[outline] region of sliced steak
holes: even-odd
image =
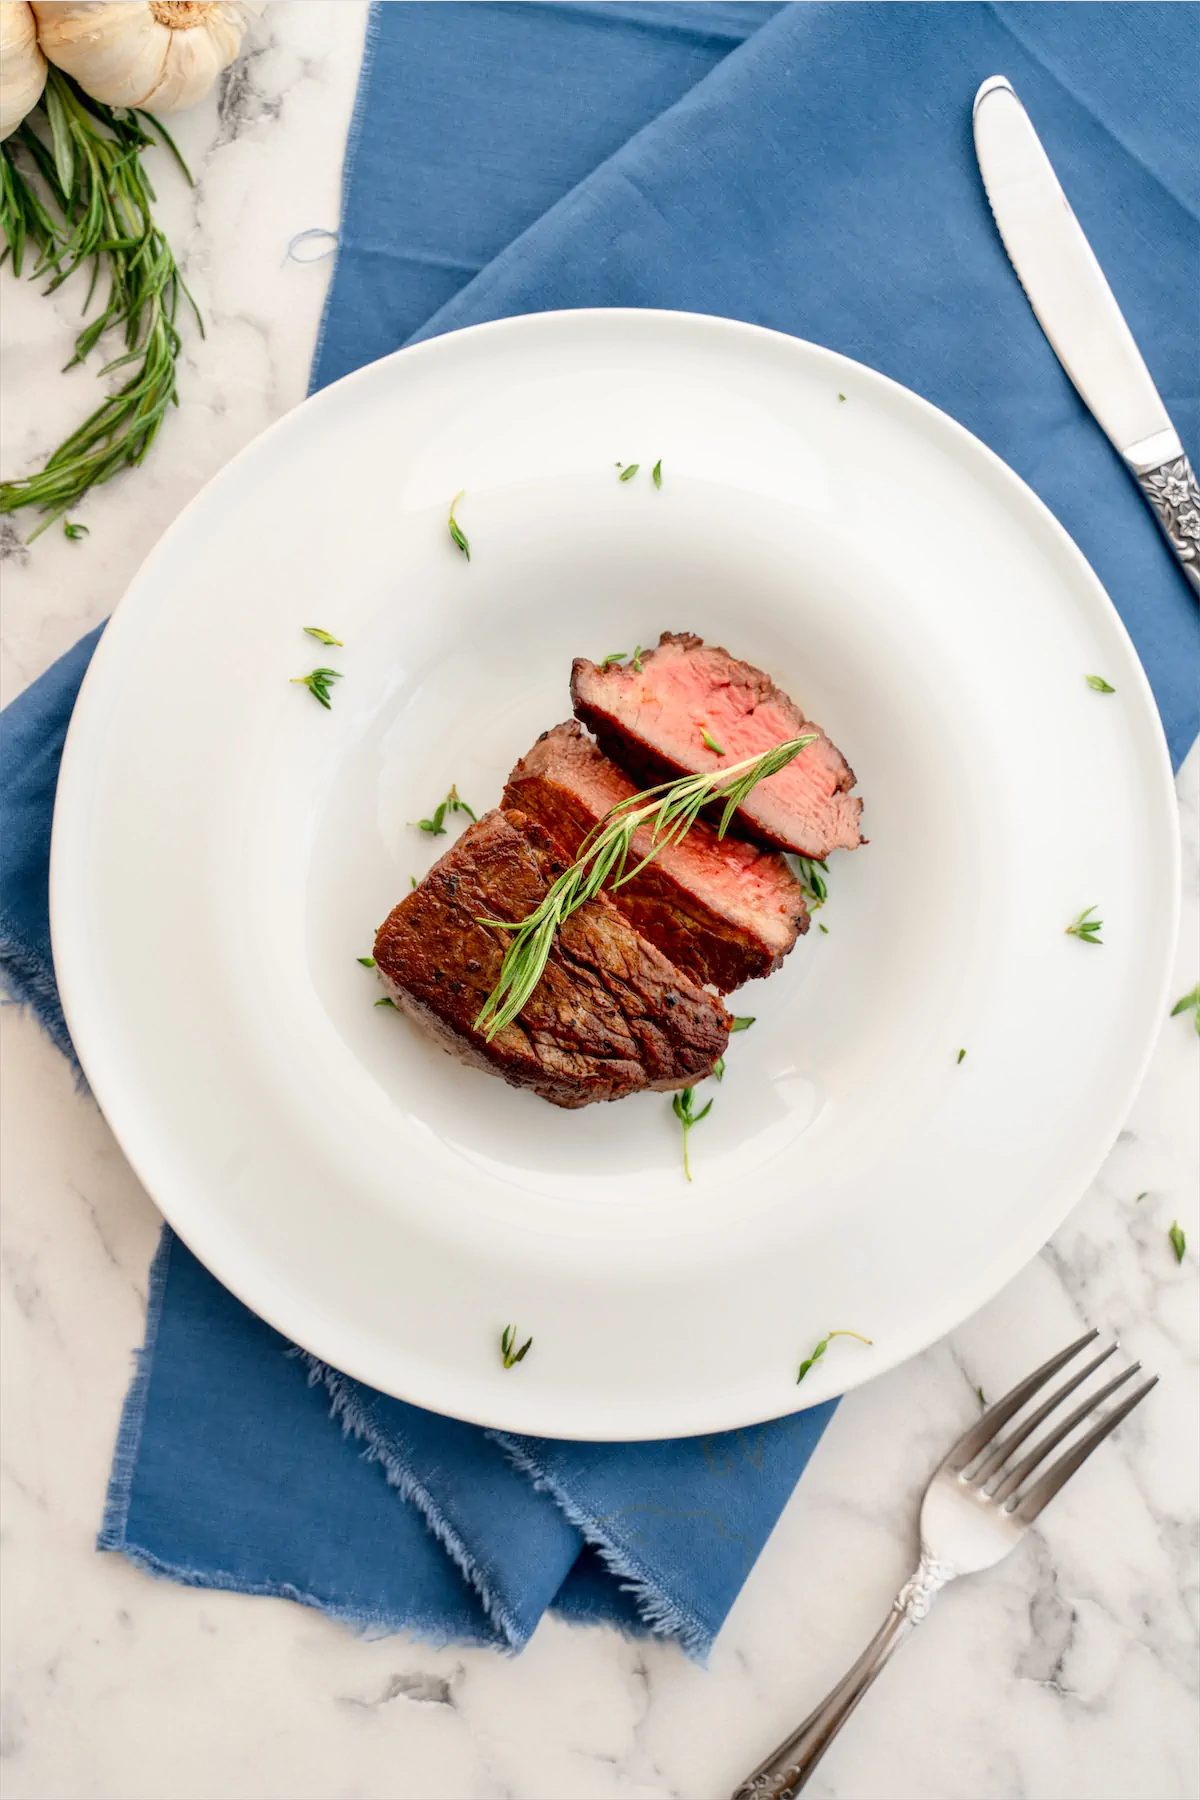
[[[733,838],[720,839],[702,820],[625,885],[605,893],[638,931],[699,984],[710,984],[724,993],[776,969],[810,922],[800,884],[782,857]],[[574,720],[547,731],[510,773],[502,803],[537,818],[572,858],[589,832],[611,808],[638,790]],[[630,866],[652,850],[652,834],[645,828],[634,836]]]
[[[822,860],[835,848],[855,848],[862,840],[859,827],[862,802],[850,794],[855,775],[830,739],[761,671],[690,634],[663,633],[657,650],[641,653],[641,673],[631,665],[604,668],[582,658],[573,663],[571,690],[575,714],[595,732],[603,749],[636,776],[655,782],[675,774],[717,771],[810,731],[818,738],[778,774],[756,785],[737,815],[741,831],[763,844]],[[722,749],[723,755],[705,745],[704,732]]]
[[[706,1077],[726,1047],[731,1021],[723,1007],[635,931],[624,916],[603,896],[572,913],[559,932],[541,981],[520,1015],[489,1043],[473,1023],[499,975],[508,936],[478,922],[482,916],[518,921],[531,912],[570,859],[541,824],[517,810],[492,810],[466,831],[382,924],[374,948],[378,971],[391,999],[462,1060],[569,1109],[647,1089],[673,1090]]]

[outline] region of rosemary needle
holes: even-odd
[[[516,1348],[516,1327],[508,1324],[501,1334],[501,1346],[502,1364],[505,1369],[510,1369],[524,1359],[534,1340],[530,1336],[520,1348]]]
[[[455,519],[455,509],[458,503],[464,496],[466,490],[460,490],[451,503],[448,518],[448,528],[450,537],[467,561],[471,560],[469,541]]]

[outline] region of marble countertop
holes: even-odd
[[[912,1560],[917,1500],[927,1473],[978,1403],[1090,1323],[1112,1332],[1163,1379],[1154,1396],[1090,1462],[1021,1548],[990,1575],[958,1585],[880,1681],[809,1786],[818,1800],[1174,1800],[1197,1795],[1197,1677],[1197,1039],[1188,1019],[1166,1020],[1142,1094],[1101,1174],[1047,1249],[979,1315],[925,1354],[844,1402],[729,1619],[706,1671],[669,1645],[546,1621],[519,1659],[392,1638],[369,1642],[296,1605],[159,1584],[93,1547],[121,1399],[142,1330],[146,1277],[159,1220],[94,1107],[32,1020],[7,1007],[0,1016],[3,1084],[3,1793],[19,1800],[717,1800],[840,1674],[878,1623]],[[9,699],[110,609],[161,532],[205,481],[262,428],[302,398],[330,263],[287,258],[295,233],[336,223],[340,164],[366,19],[361,0],[304,0],[272,7],[221,93],[177,121],[179,139],[199,178],[191,193],[163,167],[160,211],[210,325],[206,341],[188,333],[179,407],[142,471],[93,494],[77,513],[92,534],[77,544],[51,532],[28,551],[4,521],[3,699]],[[2,467],[30,467],[83,415],[91,373],[56,376],[74,328],[70,290],[49,302],[4,271]],[[1194,751],[1180,778],[1186,889],[1176,984],[1181,993],[1197,980],[1200,756]],[[1177,1268],[1166,1234],[1178,1217],[1193,1247]]]

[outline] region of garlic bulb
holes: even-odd
[[[47,58],[75,79],[88,94],[109,105],[167,113],[185,108],[201,99],[216,78],[237,56],[246,27],[263,6],[220,0],[89,0],[86,4],[64,0],[39,0],[33,5],[41,48]]]
[[[36,24],[31,6],[24,0],[0,0],[0,140],[7,138],[32,109],[40,97],[46,81],[46,61],[37,44]]]

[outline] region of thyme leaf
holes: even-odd
[[[709,732],[706,727],[701,727],[701,732],[702,740],[706,748],[718,755],[723,756],[726,754],[725,750],[717,743]]]
[[[627,653],[622,652],[608,654],[602,661],[599,666],[601,673],[605,672],[609,667],[623,663]]]
[[[344,647],[342,640],[338,640],[322,628],[311,626],[302,628],[305,634],[317,640],[324,645],[330,647]]]
[[[474,1026],[491,1040],[517,1017],[539,984],[558,931],[568,917],[607,887],[616,889],[632,879],[664,849],[683,839],[705,807],[718,799],[726,802],[717,834],[723,838],[735,812],[758,782],[780,771],[815,738],[810,733],[720,770],[682,777],[628,797],[611,808],[584,839],[574,862],[553,881],[536,907],[520,922],[486,917],[478,922],[510,934],[499,978],[477,1016]],[[634,837],[643,826],[648,829],[651,847],[628,868]]]
[[[731,1034],[747,1030],[756,1022],[755,1016],[734,1016],[731,1025]]]
[[[89,529],[86,525],[68,520],[64,520],[64,535],[68,540],[77,541],[89,535]]]
[[[341,673],[330,668],[316,668],[305,676],[292,678],[292,684],[305,685],[321,705],[328,710],[332,709],[328,690],[332,682],[342,678]]]
[[[640,674],[644,672],[641,660],[641,654],[642,648],[639,644],[635,649],[631,662],[631,666],[635,672]]]
[[[518,1350],[516,1346],[516,1327],[508,1324],[501,1334],[501,1350],[503,1367],[507,1370],[523,1360],[534,1340],[530,1336]]]
[[[448,516],[448,527],[450,538],[469,563],[471,557],[469,541],[455,519],[455,509],[458,503],[465,495],[465,490],[460,490],[451,503]]]
[[[457,788],[453,785],[444,799],[435,809],[432,817],[413,822],[417,828],[431,835],[445,835],[444,821],[447,813],[465,813],[473,822],[477,822],[477,816],[470,806],[458,796]],[[414,888],[417,884],[414,877],[411,882]]]
[[[723,1080],[725,1069],[725,1061],[724,1056],[720,1056],[717,1060],[713,1067],[712,1075],[718,1082]]]
[[[866,1345],[870,1345],[872,1340],[854,1331],[841,1330],[830,1332],[818,1342],[809,1356],[800,1365],[796,1379],[797,1385],[801,1382],[815,1363],[823,1357],[831,1341],[839,1337],[852,1337]]]
[[[631,480],[637,473],[640,467],[639,463],[635,462],[626,466],[620,473],[618,477],[620,482],[625,483]]]
[[[1104,942],[1097,935],[1103,924],[1102,920],[1089,918],[1089,915],[1095,912],[1095,906],[1089,906],[1066,929],[1066,934],[1075,936],[1083,942],[1100,945]]]
[[[652,479],[656,489],[661,489],[662,485],[662,459],[660,458],[653,467],[652,474]]]
[[[711,1098],[699,1112],[694,1112],[694,1088],[688,1087],[672,1096],[672,1110],[681,1123],[683,1136],[683,1166],[686,1178],[690,1183],[692,1179],[689,1158],[689,1138],[690,1130],[707,1116],[711,1110],[713,1103]]]
[[[1183,1262],[1186,1250],[1186,1236],[1177,1221],[1173,1221],[1168,1232],[1168,1237],[1178,1264]]]
[[[828,896],[827,884],[824,877],[828,872],[827,863],[802,856],[796,856],[797,870],[802,889],[812,911],[818,910],[825,903]]]
[[[376,968],[376,959],[370,956],[361,956],[356,959],[359,964],[366,968]]]
[[[1116,691],[1102,676],[1091,674],[1085,677],[1088,687],[1097,692],[1111,694]]]
[[[967,1053],[965,1048],[960,1048],[957,1055],[956,1062],[957,1065],[961,1065]]]
[[[388,1007],[395,1008],[395,1002],[389,997],[383,997],[374,1001],[373,1005],[378,1008],[381,1007]]]
[[[1200,1035],[1200,981],[1192,990],[1180,998],[1172,1008],[1170,1016],[1174,1017],[1192,1011],[1195,1029]]]

